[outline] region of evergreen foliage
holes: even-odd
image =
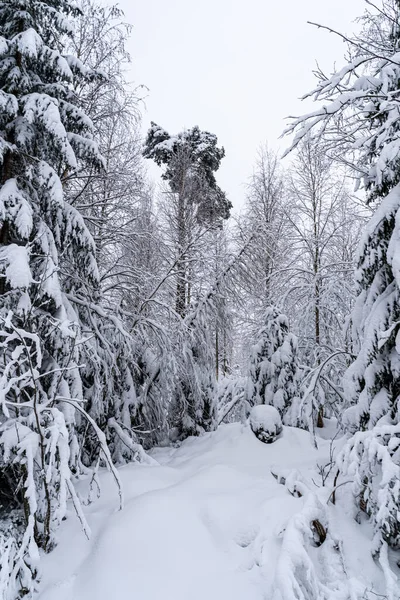
[[[335,145],[339,154],[346,151],[350,156],[361,180],[367,189],[370,202],[379,198],[380,203],[369,223],[359,248],[357,271],[359,294],[352,315],[353,339],[354,347],[359,349],[358,355],[345,377],[347,398],[357,405],[357,410],[351,412],[346,420],[353,429],[371,427],[383,416],[395,424],[399,417],[399,358],[396,346],[397,326],[399,315],[399,283],[397,271],[398,209],[398,158],[400,143],[398,126],[399,110],[396,93],[400,76],[400,67],[397,62],[399,38],[398,33],[400,14],[398,2],[389,0],[379,12],[367,10],[363,19],[363,28],[359,36],[351,40],[349,45],[351,60],[346,66],[331,77],[322,79],[314,93],[318,100],[329,100],[329,104],[295,121],[290,130],[298,129],[295,145],[306,135],[323,138],[328,148]],[[374,45],[378,30],[381,37],[381,58],[377,60]],[[347,126],[338,128],[345,118]]]
[[[337,462],[344,476],[351,477],[353,495],[357,500],[360,509],[372,518],[374,528],[374,537],[372,549],[373,554],[378,555],[386,551],[387,546],[400,549],[400,523],[399,519],[400,501],[400,424],[376,426],[372,431],[357,432],[347,443],[338,457]]]
[[[209,132],[200,130],[197,126],[173,136],[156,124],[152,123],[147,135],[143,154],[145,158],[153,159],[159,166],[166,166],[162,177],[169,182],[172,191],[185,196],[189,190],[188,202],[197,206],[197,217],[200,222],[212,223],[229,217],[232,205],[216,182],[215,175],[225,154],[224,149],[217,146],[217,137]]]
[[[103,161],[92,135],[92,123],[85,113],[74,89],[78,82],[93,81],[101,76],[73,56],[62,52],[63,45],[72,34],[71,18],[79,17],[79,10],[68,0],[53,0],[45,3],[35,0],[27,4],[11,0],[0,5],[0,95],[2,100],[0,217],[1,297],[0,318],[1,354],[1,399],[2,421],[0,435],[2,451],[0,469],[5,482],[4,495],[11,489],[18,490],[15,505],[22,513],[24,526],[15,528],[6,542],[9,574],[1,577],[10,597],[28,596],[34,591],[38,574],[38,546],[47,551],[55,544],[55,531],[65,515],[67,498],[71,497],[86,532],[88,531],[73,484],[73,476],[86,471],[80,429],[90,430],[96,438],[96,461],[100,452],[118,480],[103,433],[84,409],[84,385],[81,361],[85,357],[92,366],[97,361],[87,346],[89,336],[69,299],[76,293],[97,300],[99,275],[95,255],[95,245],[82,217],[75,207],[67,201],[63,186],[66,177],[88,163],[96,170],[103,169]]]
[[[297,350],[297,338],[289,332],[289,327],[287,317],[279,312],[276,307],[269,307],[266,311],[265,324],[260,330],[257,343],[252,346],[250,358],[250,366],[248,392],[248,400],[251,405],[267,404],[276,408],[282,417],[286,414],[292,402],[298,394],[298,367],[296,354]]]

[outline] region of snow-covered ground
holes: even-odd
[[[373,599],[385,591],[382,571],[371,557],[369,550],[371,532],[368,525],[355,523],[351,499],[346,500],[346,485],[336,491],[342,501],[335,506],[327,503],[332,487],[330,482],[324,488],[316,464],[323,465],[329,462],[330,440],[320,440],[318,450],[313,447],[308,433],[287,426],[276,443],[265,445],[255,438],[249,427],[233,424],[221,426],[216,432],[198,438],[190,438],[178,448],[160,448],[153,451],[154,466],[128,465],[120,469],[125,495],[125,508],[119,512],[117,491],[110,475],[104,471],[101,475],[102,496],[85,510],[92,534],[89,542],[84,536],[73,511],[62,526],[57,548],[42,560],[43,576],[39,600],[288,600],[292,598]],[[319,547],[317,533],[312,531],[312,521],[317,518],[327,529],[327,539]],[[271,475],[271,470],[277,475],[282,485]]]

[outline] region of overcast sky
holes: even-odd
[[[327,25],[344,33],[351,33],[357,26],[353,20],[362,14],[365,4],[362,0],[244,0],[119,0],[127,19],[134,27],[129,47],[132,58],[132,79],[138,84],[145,84],[149,89],[143,114],[144,133],[152,120],[172,133],[197,125],[216,134],[227,153],[218,175],[219,183],[237,207],[241,204],[245,193],[243,184],[251,173],[258,145],[267,139],[271,146],[284,148],[288,140],[277,140],[285,126],[285,117],[307,111],[297,99],[314,86],[313,70],[316,59],[325,72],[331,72],[334,61],[340,66],[345,50],[345,44],[334,35],[307,24],[308,20]]]

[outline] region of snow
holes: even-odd
[[[117,511],[117,493],[110,474],[102,472],[99,477],[102,490],[100,498],[85,508],[85,515],[92,533],[91,540],[86,539],[72,510],[60,530],[59,543],[55,550],[42,558],[43,578],[39,600],[128,600],[134,597],[143,600],[205,600],[289,600],[296,598],[340,600],[364,598],[369,600],[384,590],[384,577],[378,564],[373,561],[369,551],[372,529],[354,522],[349,496],[344,485],[336,494],[346,499],[343,507],[326,503],[332,488],[322,486],[314,466],[328,462],[330,441],[320,440],[318,450],[313,447],[307,432],[285,426],[281,437],[272,445],[266,445],[256,439],[249,427],[235,423],[221,426],[217,431],[198,438],[189,438],[178,448],[159,448],[152,451],[153,464],[129,464],[119,469],[125,496],[125,509]],[[318,548],[314,543],[309,521],[317,518],[328,525],[327,540]],[[300,591],[309,587],[310,595],[295,595],[296,585]],[[82,481],[77,492],[84,494],[86,484]],[[302,498],[295,493],[295,489],[304,491]]]
[[[5,219],[7,217],[13,221],[16,227],[18,232],[22,238],[28,238],[31,233],[33,225],[33,216],[32,208],[27,200],[19,189],[16,179],[12,178],[7,180],[0,189],[0,215],[1,219]]]
[[[34,58],[37,58],[43,46],[43,41],[39,34],[32,28],[23,31],[17,35],[13,39],[13,44],[15,44],[21,54]]]
[[[253,431],[261,429],[265,431],[271,432],[276,430],[282,428],[282,421],[279,413],[277,409],[272,406],[266,405],[257,405],[252,408],[250,414],[250,424]]]
[[[60,116],[58,100],[46,94],[35,93],[28,94],[22,98],[24,117],[29,124],[39,122],[43,127],[46,132],[54,141],[58,145],[64,159],[68,166],[73,169],[77,168],[77,163],[75,154],[69,142],[68,135]]]
[[[32,282],[32,275],[30,270],[28,253],[26,246],[19,246],[15,244],[10,244],[0,249],[0,264],[5,263],[6,267],[5,272],[5,276],[12,289],[19,288],[27,288]]]

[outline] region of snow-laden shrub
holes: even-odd
[[[273,406],[265,405],[259,405],[253,407],[250,412],[249,423],[253,432],[259,440],[265,443],[270,443],[274,442],[283,429],[282,420],[278,411]]]
[[[344,350],[336,350],[327,356],[320,364],[313,368],[303,370],[299,396],[294,399],[285,416],[285,423],[307,429],[314,434],[315,427],[324,427],[324,418],[334,417],[343,424],[343,408],[347,405],[341,384],[341,378],[349,353]]]
[[[381,550],[383,543],[399,550],[400,543],[400,423],[395,426],[386,425],[377,426],[369,431],[355,433],[346,444],[338,457],[338,465],[342,474],[351,477],[353,481],[353,492],[359,506],[370,518],[374,525],[375,533],[373,548],[374,554],[378,554]]]
[[[29,591],[37,592],[38,570],[37,571],[38,557],[34,557],[25,555],[26,549],[23,544],[18,547],[16,540],[11,536],[6,537],[0,533],[0,598],[3,600],[13,600],[27,595]]]

